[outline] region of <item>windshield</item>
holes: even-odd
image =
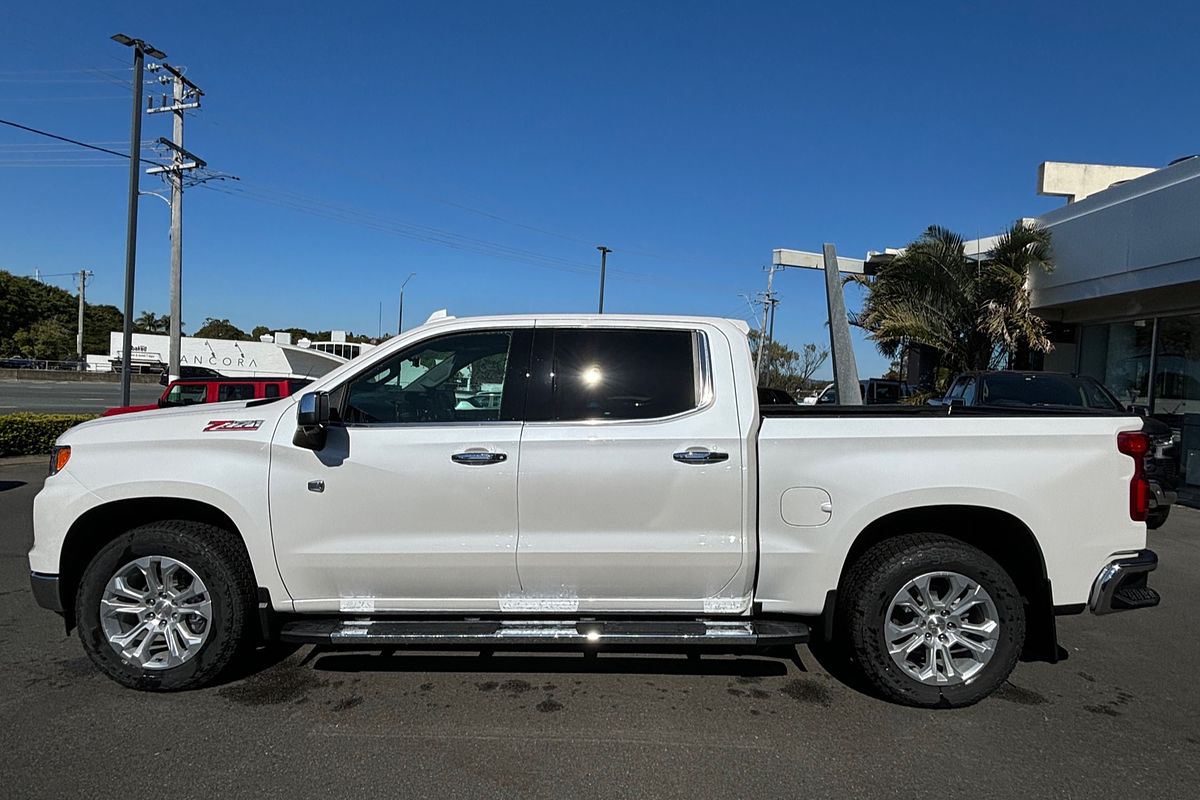
[[[1107,410],[1125,410],[1099,383],[1089,379],[1063,375],[1040,374],[1002,373],[983,376],[981,380],[981,403],[987,405],[1089,408]]]

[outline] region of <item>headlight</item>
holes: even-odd
[[[63,469],[67,464],[70,458],[71,450],[71,446],[53,446],[51,454],[49,468],[49,475],[53,476]]]

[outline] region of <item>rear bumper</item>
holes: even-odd
[[[1089,609],[1097,615],[1157,606],[1161,600],[1159,594],[1148,586],[1148,576],[1158,565],[1157,555],[1149,549],[1144,549],[1133,555],[1121,557],[1110,562],[1097,576],[1090,595]]]
[[[60,613],[64,612],[60,594],[60,585],[59,576],[35,572],[31,572],[30,577],[32,592],[35,600],[39,606]]]

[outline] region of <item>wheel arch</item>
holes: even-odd
[[[870,547],[892,537],[912,533],[937,533],[963,542],[981,550],[999,563],[1013,579],[1025,602],[1027,620],[1026,641],[1022,656],[1024,660],[1055,661],[1059,659],[1052,594],[1044,557],[1036,536],[1027,524],[1010,512],[986,506],[942,504],[909,508],[888,513],[870,522],[854,539],[843,563],[838,585],[840,591],[851,566]]]
[[[233,533],[246,551],[246,545],[242,532],[230,516],[215,506],[199,500],[175,497],[142,497],[113,500],[90,509],[81,515],[73,522],[64,538],[60,553],[59,591],[65,620],[68,630],[73,626],[76,593],[85,568],[102,548],[122,534],[145,524],[168,520],[183,520],[211,525]],[[247,550],[247,559],[253,570],[253,563]]]

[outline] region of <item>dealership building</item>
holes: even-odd
[[[227,377],[284,376],[313,378],[323,375],[371,346],[348,343],[335,332],[334,341],[313,343],[303,339],[294,345],[287,333],[268,334],[255,341],[192,337],[181,337],[180,366],[204,367]],[[162,334],[133,333],[130,357],[131,369],[136,372],[162,373],[168,366],[169,336]],[[110,332],[110,354],[87,355],[88,371],[111,371],[120,369],[123,361],[123,332]]]
[[[1032,306],[1051,324],[1055,349],[1045,357],[1044,368],[1076,372],[1098,378],[1124,402],[1147,406],[1152,413],[1182,430],[1190,415],[1200,416],[1200,158],[1191,157],[1082,197],[1035,219],[1051,231],[1056,269],[1049,273],[1037,272],[1030,279]],[[1041,171],[1040,190],[1048,195],[1053,185],[1058,165],[1046,164]],[[1080,179],[1081,193],[1091,189]],[[1069,194],[1070,186],[1056,187]]]
[[[1049,323],[1054,349],[1041,359],[1041,369],[1076,373],[1096,378],[1127,404],[1147,407],[1152,415],[1170,424],[1180,435],[1181,496],[1193,502],[1200,501],[1200,157],[1188,157],[1162,168],[1072,164],[1048,161],[1039,168],[1038,194],[1067,197],[1067,204],[1031,220],[1051,231],[1055,269],[1049,272],[1037,270],[1030,276],[1031,307]],[[968,243],[967,253],[986,252],[995,238]]]

